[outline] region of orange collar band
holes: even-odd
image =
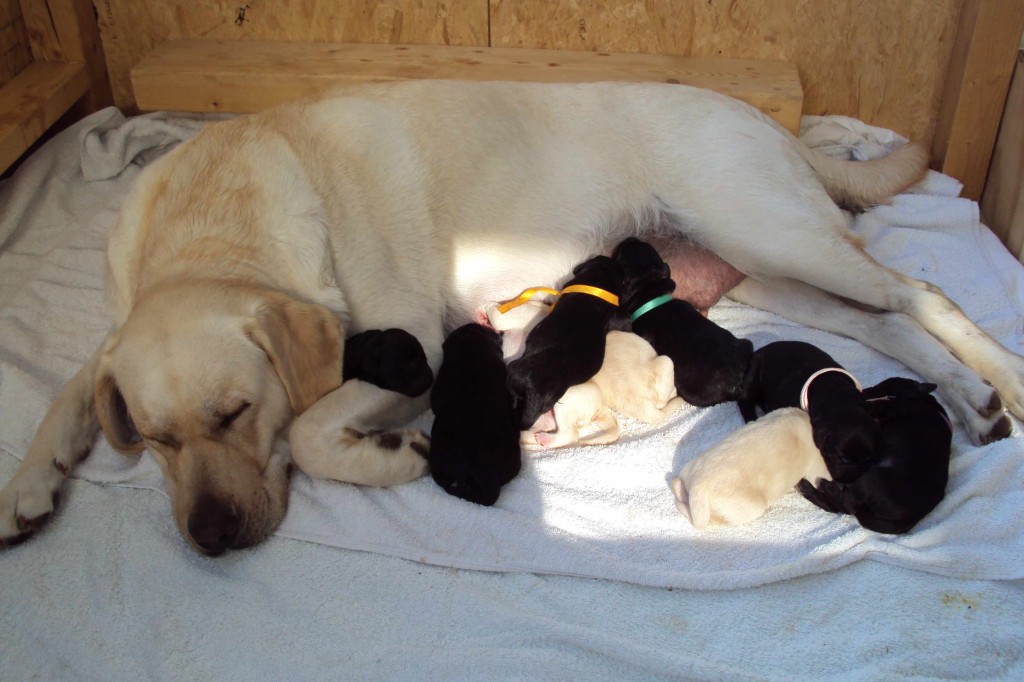
[[[572,293],[585,293],[599,298],[615,306],[619,306],[619,296],[599,288],[587,285],[572,285],[562,290],[561,295]]]
[[[531,300],[537,294],[542,293],[557,297],[560,295],[558,291],[554,289],[546,287],[533,287],[525,290],[516,297],[499,305],[497,309],[499,313],[503,314],[514,308],[524,304]]]
[[[515,298],[502,303],[497,307],[497,311],[502,314],[531,300],[535,295],[543,293],[557,298],[569,293],[583,293],[597,297],[615,306],[619,306],[619,297],[605,290],[592,286],[579,284],[567,287],[561,291],[546,287],[534,287],[526,289]]]

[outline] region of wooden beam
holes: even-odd
[[[341,84],[431,78],[557,82],[633,81],[681,83],[712,89],[745,101],[765,111],[793,132],[797,132],[804,97],[795,65],[784,62],[534,49],[334,43],[211,41],[170,41],[156,48],[132,69],[131,76],[137,104],[141,110],[252,112],[294,98],[314,94]]]
[[[90,82],[84,66],[78,63],[35,62],[0,89],[0,172],[9,167],[62,115],[89,89]]]
[[[21,10],[28,33],[33,55],[36,61],[51,62],[59,62],[68,61],[63,52],[54,26],[52,17],[46,0],[20,0]]]
[[[985,222],[1019,260],[1024,256],[1024,51],[1018,53],[1015,69],[993,153],[992,160],[981,201],[981,211]]]
[[[46,0],[53,21],[53,25],[61,50],[67,61],[83,63],[90,80],[90,87],[77,113],[83,116],[112,104],[113,100],[103,47],[101,42],[92,0]]]
[[[977,200],[982,193],[997,132],[1024,25],[1024,0],[964,0],[948,71],[942,104],[939,111],[932,149],[934,167],[964,183],[963,196]]]

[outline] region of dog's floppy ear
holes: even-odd
[[[342,381],[343,337],[338,318],[322,305],[301,302],[282,296],[276,297],[258,311],[255,318],[246,324],[246,333],[267,355],[285,388],[294,412],[301,413],[322,397],[340,386]]]
[[[104,358],[98,367],[94,383],[94,398],[97,417],[107,440],[114,449],[125,454],[137,454],[145,448],[145,444],[136,429],[112,371]]]

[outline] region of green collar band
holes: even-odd
[[[650,311],[674,299],[671,294],[665,294],[649,301],[640,307],[631,314],[631,320],[635,321],[640,317]]]

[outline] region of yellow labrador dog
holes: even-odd
[[[162,465],[180,532],[198,550],[213,554],[259,542],[274,530],[285,512],[288,464],[272,445],[287,436],[293,462],[310,476],[376,486],[398,485],[424,474],[427,439],[418,431],[395,429],[426,408],[426,398],[414,399],[357,381],[341,383],[343,338],[366,329],[400,327],[417,336],[436,370],[445,329],[479,318],[483,306],[535,285],[556,285],[575,264],[631,235],[684,236],[712,251],[748,277],[729,295],[802,322],[852,336],[904,362],[939,388],[976,441],[1005,436],[1010,428],[1001,406],[1024,416],[1024,362],[981,331],[937,288],[880,267],[851,237],[836,202],[857,207],[877,203],[921,178],[927,154],[911,144],[882,160],[862,163],[837,161],[808,149],[770,119],[748,105],[701,89],[665,84],[531,84],[425,81],[365,86],[212,125],[144,170],[110,233],[108,255],[115,324],[96,352],[53,402],[17,472],[0,493],[0,541],[11,545],[46,521],[64,476],[89,449],[100,427],[113,447],[130,454],[147,447]]]

